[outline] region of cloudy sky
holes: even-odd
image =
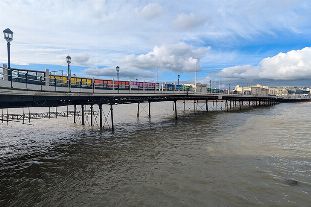
[[[311,80],[311,1],[305,0],[183,0],[176,1],[156,0],[57,0],[0,0],[0,28],[10,28],[14,33],[14,39],[12,43],[12,63],[19,68],[31,68],[42,70],[46,68],[57,71],[65,70],[65,57],[71,54],[74,74],[93,77],[112,78],[116,76],[115,67],[120,66],[120,78],[125,79],[154,80],[158,79],[162,81],[175,81],[179,73],[183,81],[193,82],[195,69],[200,81],[217,80],[247,80],[292,81]],[[0,63],[6,63],[6,44],[4,39],[0,43]]]

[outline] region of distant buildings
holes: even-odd
[[[296,95],[305,96],[309,96],[310,94],[310,88],[302,87],[273,87],[263,86],[259,84],[258,84],[254,86],[245,86],[247,87],[237,85],[232,93],[244,95],[264,96],[281,96],[283,97]]]

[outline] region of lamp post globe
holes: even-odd
[[[67,69],[67,73],[68,87],[68,92],[71,92],[71,75],[70,66],[71,62],[71,58],[69,55],[66,57],[67,67],[68,65]]]
[[[8,80],[11,81],[11,88],[13,87],[12,84],[13,79],[12,76],[12,72],[10,65],[10,43],[13,39],[13,32],[8,28],[3,31],[4,35],[4,39],[7,41],[7,45],[8,59]]]
[[[66,58],[67,65],[68,64],[72,63],[71,62],[71,57],[68,55]]]
[[[118,66],[116,66],[117,77],[118,83],[118,94],[119,92],[119,85],[120,85],[119,81],[119,77],[120,67]]]
[[[4,35],[4,39],[8,42],[11,42],[13,39],[13,32],[8,28],[3,31]]]

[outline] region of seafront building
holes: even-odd
[[[304,87],[293,87],[287,86],[273,87],[265,86],[259,84],[252,86],[243,86],[237,85],[232,93],[237,94],[245,95],[264,96],[278,96],[282,97],[295,96],[310,96],[310,88]]]

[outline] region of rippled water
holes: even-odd
[[[310,126],[311,103],[295,104],[282,104],[268,108],[260,108],[239,112],[181,113],[183,106],[179,104],[179,121],[173,120],[172,103],[152,103],[152,118],[148,120],[146,108],[142,104],[141,117],[136,119],[136,105],[121,105],[115,106],[116,133],[108,131],[100,132],[97,127],[74,125],[71,117],[67,118],[32,120],[30,124],[12,123],[0,123],[0,206],[214,206],[311,206],[311,135]],[[186,109],[191,108],[189,103]]]

